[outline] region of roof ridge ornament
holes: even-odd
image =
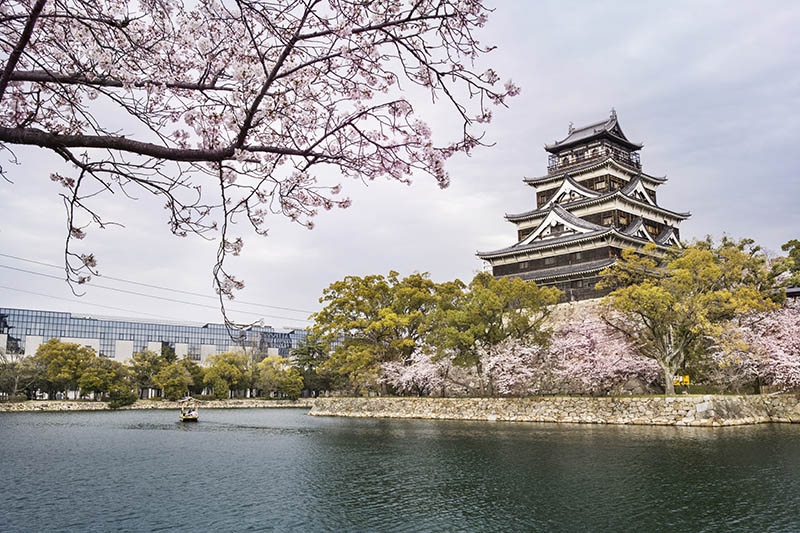
[[[574,124],[571,120],[568,125],[568,133],[570,134],[574,133],[575,129]]]
[[[616,111],[614,107],[612,107],[610,113],[610,118],[614,120],[618,119],[617,118],[617,114]]]

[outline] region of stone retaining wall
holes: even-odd
[[[775,422],[800,423],[800,399],[796,395],[704,396],[597,397],[470,398],[318,398],[309,414],[316,416],[370,417],[542,422],[695,426],[727,426]]]
[[[27,402],[0,403],[0,412],[69,411],[82,411],[109,410],[108,402],[78,401],[25,401]],[[283,400],[233,399],[235,400],[198,401],[198,405],[201,409],[258,408],[281,408],[294,407],[311,408],[313,400],[309,399],[303,399],[295,401]],[[120,408],[120,410],[166,409],[178,409],[177,402],[161,401],[144,401],[140,400],[131,405]]]

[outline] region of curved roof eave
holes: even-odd
[[[565,244],[570,244],[590,241],[608,234],[612,232],[614,228],[604,228],[601,232],[600,230],[590,233],[572,235],[569,239],[560,238],[554,239],[550,242],[544,241],[539,243],[526,245],[518,247],[515,245],[505,248],[497,250],[485,252],[476,252],[477,256],[482,259],[494,258],[512,255],[532,250],[538,250],[547,249]]]
[[[603,195],[595,198],[577,200],[563,205],[570,208],[581,207],[611,199],[615,196],[620,196],[629,201],[644,207],[666,213],[682,220],[689,219],[692,213],[688,212],[681,213],[672,211],[656,205],[651,205],[632,198],[624,194],[621,188]],[[515,222],[533,218],[537,218],[550,211],[537,209],[518,214],[506,214],[505,218],[510,221]]]
[[[616,167],[633,175],[639,175],[645,180],[653,183],[660,184],[667,182],[666,176],[663,177],[653,176],[626,166],[616,161],[611,154],[595,162],[591,162],[571,168],[562,170],[551,174],[534,178],[523,178],[522,182],[532,186],[546,183],[560,179],[566,175],[580,174],[593,171],[605,164],[613,163]]]

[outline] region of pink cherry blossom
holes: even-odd
[[[321,168],[330,168],[337,179],[372,180],[382,178],[410,184],[412,176],[429,175],[443,188],[450,183],[445,164],[454,154],[468,152],[482,143],[481,123],[488,122],[490,102],[501,105],[520,90],[509,81],[504,86],[495,70],[474,71],[464,66],[480,63],[491,48],[480,44],[474,34],[485,24],[489,11],[481,0],[442,0],[435,2],[367,2],[347,0],[314,0],[261,2],[84,0],[8,0],[0,3],[0,48],[8,60],[0,77],[0,151],[15,145],[35,145],[52,151],[74,167],[75,177],[55,178],[68,187],[68,226],[85,234],[87,227],[107,225],[101,216],[102,194],[121,191],[133,198],[143,191],[163,198],[171,231],[177,235],[218,234],[219,248],[214,276],[219,294],[230,297],[241,284],[223,268],[225,256],[242,249],[229,221],[239,220],[256,233],[265,236],[271,215],[280,215],[309,228],[319,209],[348,208],[350,200],[339,196],[341,187],[323,182]],[[459,139],[438,144],[428,123],[415,113],[411,94],[448,105],[453,117],[464,124]],[[68,263],[73,279],[86,265]],[[79,259],[67,246],[67,258]]]

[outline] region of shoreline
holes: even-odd
[[[772,423],[800,423],[800,394],[774,394],[770,395],[710,395],[583,397],[555,396],[516,398],[364,397],[327,397],[290,400],[241,399],[198,401],[200,409],[297,408],[310,409],[308,415],[356,418],[393,418],[443,420],[492,421],[630,425],[659,425],[705,427],[722,427]],[[82,401],[39,400],[0,404],[0,413],[113,411],[106,402]],[[115,410],[178,410],[177,402],[140,400],[133,404]]]
[[[107,401],[75,401],[53,400],[31,400],[33,401],[0,403],[0,413],[21,412],[66,412],[91,411],[154,410],[175,410],[179,408],[177,402],[165,401],[139,400],[133,404],[115,409],[109,409]],[[206,409],[272,408],[312,408],[314,399],[284,400],[238,399],[222,400],[198,401],[199,408]]]
[[[791,394],[775,395],[744,395],[728,396],[720,395],[621,397],[539,397],[517,398],[437,398],[423,397],[317,398],[308,415],[366,418],[444,419],[453,420],[531,422],[629,425],[659,425],[705,427],[739,426],[766,423],[800,423],[800,396]]]

